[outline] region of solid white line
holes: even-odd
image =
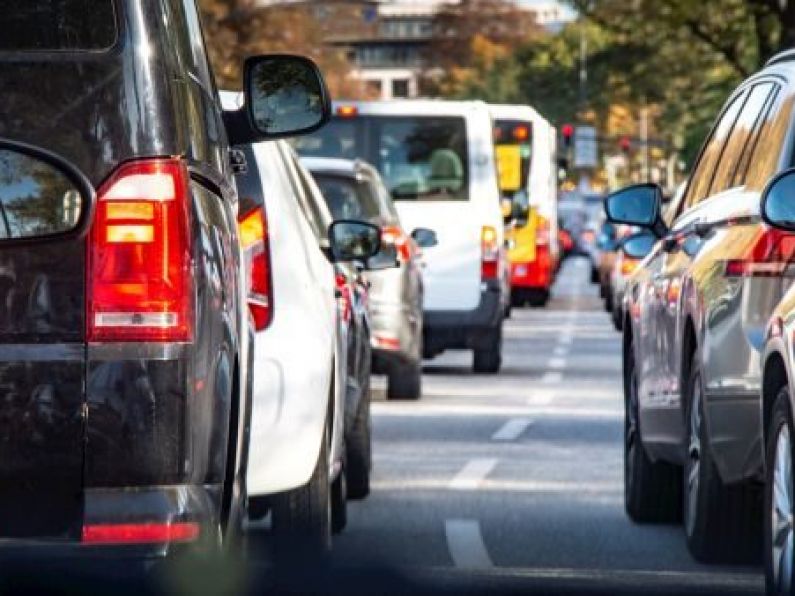
[[[469,569],[480,569],[493,568],[493,564],[484,543],[479,522],[471,519],[451,519],[445,521],[445,532],[450,554],[455,567]]]
[[[448,488],[452,490],[474,490],[478,488],[486,477],[494,468],[499,460],[493,458],[471,459],[456,475],[449,483]]]
[[[569,352],[569,348],[568,347],[563,345],[560,345],[555,348],[553,352],[554,356],[559,357],[564,357],[568,356]]]
[[[559,344],[564,345],[569,345],[574,342],[573,341],[573,336],[569,333],[565,333],[559,337],[558,342]]]
[[[543,384],[557,384],[561,382],[563,377],[562,372],[546,372],[542,377],[540,381]]]
[[[542,391],[534,391],[532,395],[527,399],[527,404],[533,406],[545,406],[550,404],[553,400],[555,396],[554,392],[541,390]]]
[[[552,369],[562,369],[566,368],[567,362],[565,358],[551,358],[547,364],[547,368]]]
[[[532,420],[525,418],[516,418],[509,420],[492,435],[492,440],[497,441],[513,441],[519,438],[532,423]]]

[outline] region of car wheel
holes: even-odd
[[[322,557],[331,550],[331,541],[332,503],[328,464],[329,454],[329,430],[327,430],[321,442],[321,446],[316,465],[309,482],[303,486],[274,496],[271,505],[273,529],[276,544],[275,553],[291,562],[294,557],[297,561],[304,553],[314,557]]]
[[[725,486],[720,478],[712,454],[704,417],[705,407],[701,371],[694,359],[687,395],[686,436],[686,458],[683,477],[683,513],[685,533],[688,547],[695,559],[707,563],[733,563],[750,562],[758,558],[761,542],[761,494],[752,484],[746,483],[735,486]]]
[[[371,398],[369,380],[365,389],[362,394],[359,410],[346,440],[346,463],[347,497],[351,499],[363,499],[370,493],[370,475],[372,463],[371,428],[371,415],[370,410]]]
[[[404,364],[393,364],[388,372],[387,393],[387,399],[392,400],[418,400],[421,396],[422,374],[422,366],[420,362],[411,362]]]
[[[528,301],[531,307],[542,307],[546,305],[549,300],[550,292],[547,290],[534,289],[529,291],[528,296]]]
[[[599,283],[600,280],[600,276],[598,268],[594,266],[593,265],[591,269],[590,282],[593,284]]]
[[[502,324],[490,331],[485,347],[474,350],[473,371],[480,374],[493,374],[499,372],[502,362]]]
[[[336,479],[332,482],[331,491],[331,525],[332,533],[337,534],[341,533],[347,525],[347,502],[348,498],[347,493],[347,465],[343,461],[343,466]]]
[[[625,391],[624,458],[624,480],[625,508],[628,515],[634,522],[677,522],[681,516],[681,471],[677,466],[664,462],[653,462],[648,456],[642,443],[639,421],[638,382],[637,371],[631,344],[626,359],[624,381]]]
[[[764,503],[764,549],[766,592],[770,595],[790,595],[795,593],[795,584],[793,580],[793,567],[795,563],[795,549],[793,545],[793,518],[795,495],[792,470],[794,429],[788,389],[784,386],[779,393],[775,402],[767,434],[767,464]]]
[[[512,314],[512,303],[509,299],[508,301],[504,307],[504,318],[506,319],[510,319]]]
[[[614,308],[611,314],[611,317],[614,328],[618,331],[622,331],[623,325],[623,321],[622,312],[620,306],[614,304]]]
[[[604,299],[604,307],[606,312],[612,313],[613,309],[613,299],[612,290],[609,286],[605,288]]]
[[[511,299],[510,297],[512,307],[519,308],[523,307],[525,303],[525,299],[524,294],[514,289],[511,294]]]

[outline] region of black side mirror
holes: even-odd
[[[764,220],[772,226],[789,231],[795,231],[795,167],[785,171],[772,179],[763,192],[761,199],[761,213]]]
[[[244,84],[245,106],[236,112],[225,112],[224,118],[231,144],[235,145],[302,135],[312,133],[327,123],[331,116],[331,105],[330,96],[323,77],[317,65],[310,59],[300,56],[280,54],[249,57],[244,63]]]
[[[661,227],[663,226],[661,218],[662,190],[657,184],[648,183],[631,186],[618,191],[608,196],[605,201],[605,211],[609,221],[613,223],[632,225],[653,230],[657,235],[662,235]]]
[[[430,248],[438,245],[438,238],[435,231],[425,228],[417,228],[412,231],[411,236],[420,248]]]
[[[658,240],[656,236],[649,232],[640,232],[627,237],[621,244],[621,251],[627,256],[634,259],[640,260],[646,257],[652,250]]]
[[[366,266],[368,261],[378,253],[381,247],[381,232],[379,227],[365,222],[350,220],[338,220],[331,224],[329,231],[329,237],[332,256],[334,262],[348,262],[352,261],[360,263]]]

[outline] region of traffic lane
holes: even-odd
[[[505,373],[488,378],[470,374],[470,354],[448,353],[426,365],[425,392],[421,403],[377,403],[374,407],[375,457],[374,490],[369,500],[352,506],[348,528],[335,545],[335,562],[346,567],[365,553],[370,566],[403,570],[408,576],[430,582],[435,573],[457,587],[462,573],[472,594],[479,590],[569,593],[636,593],[640,589],[662,593],[762,593],[759,570],[707,567],[696,564],[688,554],[680,526],[632,525],[623,511],[623,415],[620,369],[620,336],[613,331],[592,286],[583,283],[587,268],[574,263],[565,268],[548,310],[516,310],[505,331]],[[513,441],[496,441],[493,436],[516,419],[531,420]],[[565,359],[550,370],[554,357]],[[469,468],[470,478],[459,479]]]

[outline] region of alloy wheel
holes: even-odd
[[[789,428],[785,423],[779,427],[776,442],[775,460],[773,464],[773,476],[771,516],[771,533],[772,563],[774,583],[777,594],[788,594],[792,593],[793,531],[793,489],[792,466],[792,446]]]
[[[699,498],[701,463],[701,452],[702,448],[701,441],[702,409],[701,404],[702,396],[701,392],[700,379],[696,377],[693,383],[691,398],[689,420],[688,457],[686,466],[685,491],[685,528],[688,536],[693,536],[697,514],[697,510]]]

